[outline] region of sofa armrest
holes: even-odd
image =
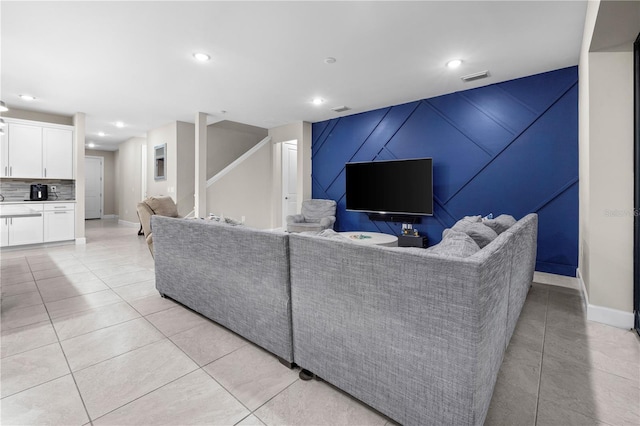
[[[295,214],[297,215],[290,215],[286,217],[286,223],[288,224],[305,222],[304,216],[300,214]]]
[[[327,216],[329,217],[325,217],[321,218],[320,223],[321,226],[326,229],[333,229],[334,224],[336,220],[336,216]]]

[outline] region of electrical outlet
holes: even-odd
[[[57,187],[55,185],[51,185],[50,188],[51,192],[55,192],[54,193],[57,191]]]

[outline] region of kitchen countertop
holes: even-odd
[[[0,202],[0,218],[30,217],[35,217],[42,216],[42,211],[34,210],[27,205],[32,204],[44,204],[67,203],[75,203],[77,200],[49,200],[47,201],[6,201]]]
[[[3,205],[20,204],[39,203],[43,204],[56,203],[76,203],[76,200],[68,200],[58,199],[58,200],[36,201],[0,201],[0,206]]]
[[[0,208],[0,218],[28,217],[33,217],[42,216],[42,212],[34,210],[30,208],[25,206],[9,205],[2,205]]]

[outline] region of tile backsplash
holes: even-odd
[[[55,185],[57,188],[56,192],[58,197],[57,200],[75,200],[75,180],[66,180],[32,179],[27,180],[23,179],[14,179],[2,178],[0,181],[0,194],[4,197],[4,201],[20,201],[29,200],[30,192],[30,185],[39,183],[49,185],[48,201],[52,201],[56,200],[56,194],[51,192],[51,185]]]

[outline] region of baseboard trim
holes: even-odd
[[[109,214],[108,215],[104,215],[103,214],[102,219],[116,219],[120,216],[113,214]]]
[[[76,238],[75,241],[76,245],[86,245],[86,238],[84,237],[82,238]]]
[[[118,222],[118,224],[125,226],[138,228],[140,227],[140,223],[138,222],[131,222],[119,219]]]
[[[578,279],[574,277],[571,277],[544,272],[535,271],[533,281],[537,283],[557,286],[574,289],[580,291],[580,283]]]
[[[586,290],[586,286],[578,268],[576,274],[579,281],[581,290],[586,307],[587,315],[588,320],[597,322],[623,329],[632,329],[634,325],[634,320],[633,313],[623,311],[606,307],[589,304],[588,294]]]

